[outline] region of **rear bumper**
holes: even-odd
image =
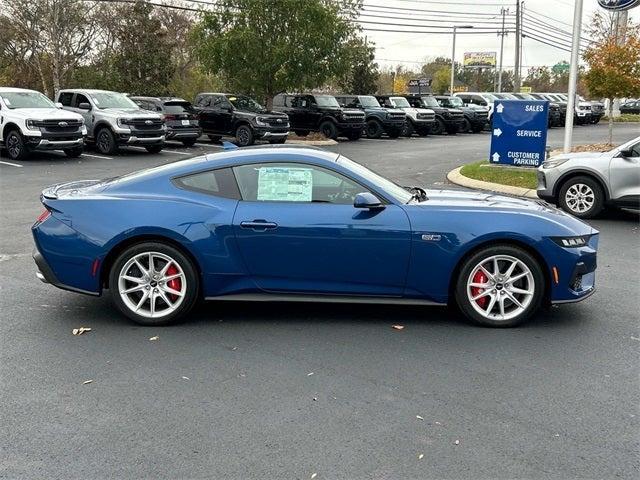
[[[99,292],[88,291],[64,284],[60,282],[36,246],[33,251],[32,256],[37,268],[36,277],[44,283],[50,284],[64,290],[95,296],[100,296]]]
[[[202,129],[178,129],[174,130],[169,128],[167,132],[165,137],[167,140],[174,139],[188,139],[199,138],[202,134]]]

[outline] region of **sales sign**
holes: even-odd
[[[497,100],[494,104],[494,110],[491,133],[490,163],[529,167],[538,167],[545,159],[548,118],[548,101],[508,100]]]

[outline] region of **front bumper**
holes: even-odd
[[[595,292],[595,273],[597,266],[597,249],[599,237],[598,233],[594,231],[591,235],[588,242],[585,246],[577,248],[567,248],[559,246],[550,239],[544,239],[549,245],[548,253],[545,257],[551,270],[549,278],[551,279],[550,300],[552,304],[556,304],[577,302],[585,299]]]
[[[397,120],[392,120],[386,119],[381,122],[385,131],[401,131],[404,127],[405,119]]]
[[[540,169],[537,172],[537,181],[538,183],[536,191],[538,197],[548,202],[552,203],[556,203],[554,192],[555,179],[557,176],[552,169],[546,170],[544,171]]]
[[[67,138],[63,139],[36,137],[26,137],[26,144],[29,149],[40,150],[60,150],[81,147],[84,145],[84,137],[83,136],[76,138]]]
[[[165,140],[165,135],[163,134],[159,136],[155,134],[144,134],[144,136],[140,136],[131,134],[119,134],[118,139],[118,145],[150,145],[163,144]]]
[[[361,132],[365,127],[364,122],[360,123],[361,122],[342,122],[337,124],[337,128],[340,133],[355,132]]]

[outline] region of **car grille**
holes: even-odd
[[[365,119],[365,117],[364,113],[347,113],[343,115],[347,122],[354,123],[363,123]]]
[[[475,114],[476,118],[480,119],[484,119],[488,118],[488,112],[480,111],[476,111]]]
[[[128,124],[138,130],[160,130],[164,122],[160,119],[147,119],[141,118],[143,119],[133,119],[129,120]]]
[[[43,129],[48,132],[53,133],[73,133],[78,131],[82,126],[82,122],[78,120],[69,120],[61,119],[59,120],[46,120],[34,122],[35,125]]]
[[[601,113],[604,111],[604,107],[603,106],[598,104],[594,104],[593,106],[592,104],[592,111],[596,113]]]
[[[464,114],[461,112],[450,112],[451,116],[452,119],[462,121],[464,117]]]
[[[434,121],[435,119],[435,113],[418,113],[417,116],[417,118],[421,120],[425,120]]]
[[[277,127],[288,127],[288,118],[282,117],[273,117],[271,118],[267,118],[266,121],[270,126]]]
[[[393,120],[404,120],[404,119],[406,116],[407,115],[403,112],[390,112],[390,118]]]

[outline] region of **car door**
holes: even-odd
[[[214,131],[214,122],[215,116],[211,105],[213,98],[211,95],[203,95],[196,98],[195,106],[198,112],[199,123],[201,127],[205,133],[210,133]]]
[[[640,200],[640,142],[636,142],[635,144],[629,147],[623,152],[612,158],[610,162],[609,174],[610,182],[610,192],[612,200],[637,205]]]
[[[93,116],[92,109],[94,108],[92,103],[87,96],[81,93],[75,93],[72,102],[71,107],[67,109],[83,116],[87,130],[90,136],[92,135],[93,127]],[[79,108],[80,104],[84,103],[89,104],[92,108],[88,110]]]
[[[296,124],[305,129],[309,129],[313,127],[312,121],[311,106],[308,96],[298,96],[295,98],[294,117],[296,120]]]
[[[368,190],[356,182],[334,171],[307,164],[286,162],[254,164],[233,167],[242,198],[235,212],[233,223],[238,245],[248,271],[257,285],[265,291],[277,292],[352,295],[378,295],[401,296],[404,288],[410,253],[410,225],[407,215],[401,207],[389,203],[379,210],[356,209],[353,205],[355,195]]]

